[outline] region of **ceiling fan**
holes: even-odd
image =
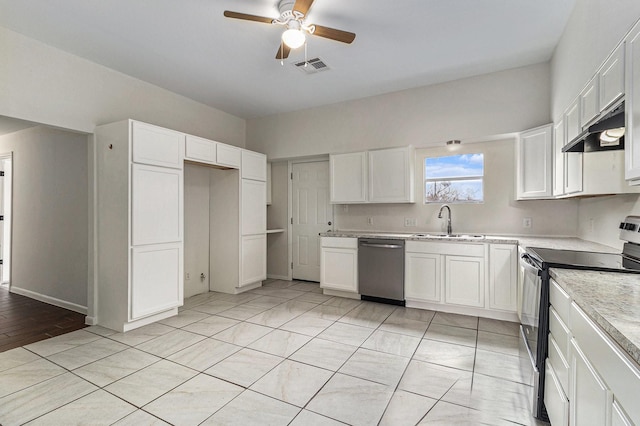
[[[306,15],[314,0],[280,0],[278,7],[281,15],[277,18],[271,18],[230,11],[224,11],[225,17],[279,25],[283,26],[287,28],[283,33],[281,43],[277,53],[276,58],[281,60],[288,57],[291,49],[295,49],[303,45],[306,39],[305,33],[349,44],[355,39],[355,34],[350,32],[340,30],[318,25],[307,23],[305,19]]]

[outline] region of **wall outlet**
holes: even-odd
[[[589,220],[589,231],[592,232],[595,230],[595,225],[594,220],[595,219],[591,218]]]
[[[374,221],[373,222],[373,217],[367,217],[367,224],[369,225],[373,225]]]
[[[532,226],[532,218],[528,217],[524,217],[526,218],[523,218],[522,225],[524,228],[531,228]]]
[[[415,218],[405,218],[404,221],[404,226],[407,227],[416,227],[417,225],[417,219]]]
[[[343,206],[343,212],[347,213],[348,211],[348,206],[349,205],[345,204]]]
[[[188,280],[190,280],[190,273],[188,272],[187,271],[185,279]]]

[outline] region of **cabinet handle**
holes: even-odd
[[[207,276],[203,273],[201,273],[200,278],[202,280],[204,280],[206,277]]]

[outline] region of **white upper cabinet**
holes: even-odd
[[[564,188],[564,193],[569,194],[581,192],[583,189],[583,153],[571,152],[565,154],[565,165]]]
[[[181,133],[151,125],[144,123],[133,121],[131,130],[133,142],[132,151],[132,162],[180,169],[183,169],[183,161],[184,143],[185,135]]]
[[[272,180],[271,176],[272,174],[272,165],[271,163],[267,163],[267,169],[266,190],[267,190],[266,197],[266,204],[271,206],[272,202],[272,183],[271,185]]]
[[[625,43],[621,43],[603,65],[598,75],[599,79],[599,101],[600,111],[607,109],[625,94],[624,79],[625,71],[624,67]]]
[[[632,30],[625,41],[626,49],[625,61],[626,65],[625,76],[625,104],[626,124],[625,147],[625,163],[626,167],[625,178],[628,180],[636,180],[640,179],[640,22]]]
[[[369,151],[368,155],[369,161],[369,202],[376,203],[410,203],[415,202],[414,189],[414,173],[415,157],[413,147],[397,148]]]
[[[241,165],[241,149],[237,147],[219,143],[216,146],[216,163],[221,166],[232,168],[239,169]]]
[[[517,159],[517,199],[524,199],[547,198],[551,197],[553,192],[552,179],[553,150],[552,139],[552,129],[553,125],[550,124],[521,133],[517,141],[516,151]]]
[[[330,201],[337,204],[344,203],[363,203],[367,201],[367,152],[356,152],[345,154],[334,154],[330,155]]]
[[[217,142],[194,136],[186,135],[185,159],[212,164],[216,164],[216,143]]]
[[[242,150],[241,161],[241,175],[243,179],[250,179],[265,182],[267,178],[267,166],[266,155],[252,151]]]
[[[580,120],[581,116],[580,111],[580,100],[578,97],[568,108],[565,113],[566,139],[565,144],[570,142],[581,133],[581,124]]]
[[[553,131],[553,196],[559,196],[564,195],[564,176],[565,160],[566,154],[561,151],[565,144],[565,126],[564,117],[554,124]]]
[[[597,76],[590,80],[586,87],[584,88],[579,97],[580,105],[579,112],[580,110],[580,126],[583,128],[587,127],[599,114],[600,110],[599,105],[599,94],[598,87],[599,81]]]

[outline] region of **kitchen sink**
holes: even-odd
[[[446,239],[482,239],[486,237],[484,235],[476,234],[449,234],[451,235],[443,234],[419,233],[413,235],[413,237],[431,238]]]

